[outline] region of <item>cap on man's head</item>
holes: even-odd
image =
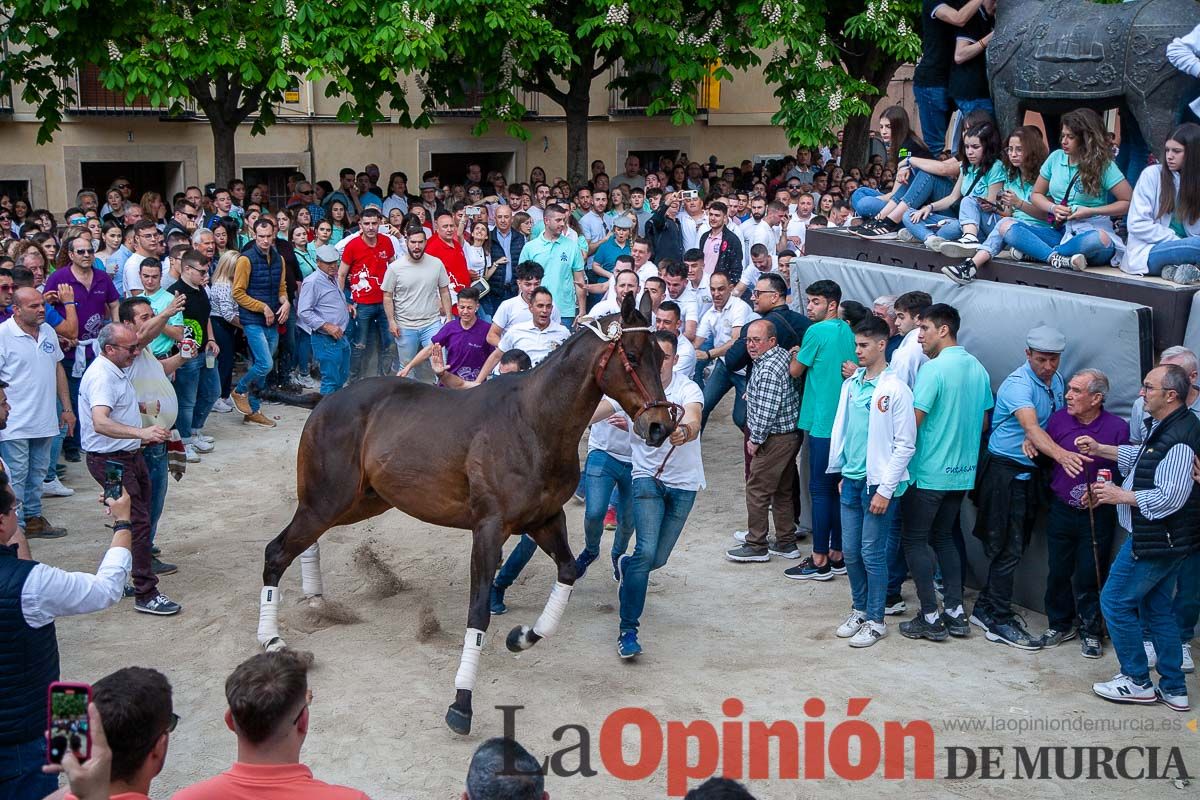
[[[1042,325],[1029,330],[1026,342],[1028,350],[1049,353],[1062,353],[1066,348],[1066,339],[1063,333],[1053,327]]]
[[[336,247],[332,245],[326,244],[317,248],[315,255],[318,260],[325,263],[340,263],[341,257]]]
[[[426,181],[421,183],[419,187],[421,191],[430,190],[435,190],[436,192],[437,187],[436,183],[430,181]]]
[[[204,186],[204,194],[207,198],[211,199],[215,198],[215,196],[218,186],[214,181],[213,183],[209,183]]]
[[[633,222],[629,217],[622,215],[615,220],[613,224],[614,228],[626,230],[632,230],[633,226]]]

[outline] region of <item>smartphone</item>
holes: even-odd
[[[481,208],[474,206],[469,206],[464,209],[466,216],[470,217],[479,216],[482,210]]]
[[[92,739],[89,725],[88,708],[92,695],[91,685],[81,683],[55,682],[49,685],[47,709],[47,763],[60,764],[68,751],[72,752],[81,763],[90,757]]]
[[[105,467],[104,496],[108,498],[119,499],[123,491],[122,486],[123,481],[124,465],[122,462],[114,460],[106,460]]]

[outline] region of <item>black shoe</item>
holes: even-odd
[[[957,617],[947,613],[943,613],[941,619],[950,635],[957,638],[965,638],[969,636],[970,630],[970,623],[965,615]]]
[[[123,597],[127,598],[131,598],[135,596],[135,591],[134,587],[130,584],[126,584],[123,589]]]
[[[1000,643],[1019,649],[1027,651],[1037,651],[1043,649],[1041,638],[1032,636],[1022,625],[1018,619],[1014,618],[1005,622],[997,622],[993,620],[991,625],[985,631],[985,636],[988,641]]]
[[[933,641],[943,641],[947,639],[949,634],[944,623],[940,617],[932,623],[928,622],[923,614],[918,612],[917,616],[906,622],[900,623],[899,628],[901,634],[907,638],[914,639],[927,639]]]
[[[895,240],[902,225],[887,218],[878,221],[876,225],[869,230],[858,233],[857,235],[863,238],[882,240]]]
[[[907,605],[901,595],[888,596],[885,603],[885,616],[892,616],[904,614],[907,610]]]
[[[833,579],[833,573],[828,561],[820,566],[816,566],[811,556],[804,559],[799,565],[784,570],[785,577],[798,580],[807,580],[828,581]]]
[[[844,559],[835,560],[829,559],[828,563],[833,574],[838,575],[847,575],[847,570],[845,564]]]
[[[1102,644],[1100,638],[1088,634],[1084,634],[1081,641],[1081,655],[1086,658],[1093,659],[1098,659],[1102,657],[1103,653]]]
[[[152,572],[157,575],[168,575],[176,573],[178,570],[177,565],[161,561],[156,557],[152,557]]]
[[[966,259],[958,264],[945,266],[940,270],[943,274],[957,284],[963,286],[967,285],[976,279],[977,273],[977,269],[972,259]]]
[[[993,619],[990,613],[980,606],[977,603],[969,618],[969,623],[975,625],[985,632],[993,625]]]
[[[1064,642],[1074,639],[1078,636],[1078,630],[1072,625],[1068,625],[1065,629],[1061,630],[1054,628],[1048,629],[1040,638],[1040,643],[1043,648],[1055,647]]]
[[[64,450],[63,457],[67,462],[76,463],[81,462],[82,458],[79,450],[69,451]]]

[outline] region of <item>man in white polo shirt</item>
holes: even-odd
[[[524,261],[517,265],[514,273],[518,294],[501,302],[492,318],[492,323],[486,340],[493,346],[498,346],[501,338],[507,329],[515,324],[531,321],[533,316],[531,308],[533,291],[539,287],[544,274],[542,266],[536,262]],[[551,317],[552,322],[560,324],[561,318],[558,309],[554,307]]]
[[[540,286],[533,291],[531,304],[532,320],[514,325],[506,330],[499,343],[481,369],[478,378],[467,385],[479,385],[498,364],[505,351],[518,348],[528,354],[533,365],[536,366],[569,337],[570,333],[563,325],[553,322],[551,318],[554,307],[553,297],[547,288]]]
[[[142,348],[138,335],[129,325],[109,324],[102,328],[96,338],[97,356],[88,367],[81,381],[79,398],[81,447],[86,453],[86,465],[94,478],[103,488],[109,463],[120,468],[122,486],[131,499],[133,581],[136,611],[163,616],[177,614],[182,608],[158,590],[158,579],[152,570],[151,539],[151,506],[152,490],[149,471],[141,450],[144,445],[166,442],[170,431],[159,425],[143,426],[130,369]]]
[[[744,428],[746,418],[745,391],[747,378],[745,368],[735,372],[727,368],[724,359],[725,354],[740,337],[742,327],[759,317],[745,301],[732,295],[732,287],[728,274],[714,273],[709,279],[709,288],[714,305],[702,316],[694,341],[697,345],[696,359],[701,362],[715,361],[712,372],[704,384],[705,403],[701,423],[702,432],[712,410],[731,388],[735,389],[732,417],[734,424],[740,429]],[[705,345],[711,339],[711,346]]]
[[[70,429],[75,425],[65,373],[60,363],[64,357],[55,332],[45,321],[45,304],[41,293],[30,287],[17,289],[13,297],[13,316],[0,325],[0,379],[8,384],[7,397],[11,407],[6,428],[0,431],[0,454],[7,466],[16,501],[23,508],[17,523],[27,538],[59,538],[66,535],[67,530],[52,526],[42,514],[42,480],[48,471],[52,444],[59,431],[59,419]],[[60,416],[57,412],[56,394],[64,410]]]

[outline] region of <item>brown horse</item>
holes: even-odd
[[[528,533],[557,564],[557,581],[543,613],[534,625],[514,627],[506,642],[511,651],[526,649],[556,630],[576,577],[563,508],[579,480],[578,443],[603,393],[614,399],[634,420],[634,432],[655,447],[667,439],[677,423],[676,409],[666,401],[658,374],[661,357],[648,329],[650,297],[644,296],[639,314],[630,296],[619,314],[605,317],[594,327],[580,329],[533,371],[499,376],[470,391],[454,391],[394,377],[364,380],[324,398],[307,420],[297,452],[298,507],[289,525],[266,547],[258,638],[268,651],[285,647],[278,631],[279,579],[301,553],[303,592],[308,598],[322,593],[316,542],[328,529],[368,519],[394,507],[430,524],[472,530],[471,585],[466,637],[456,681],[456,697],[446,714],[447,725],[458,734],[469,733],[478,661],[490,619],[489,590],[507,537]]]

